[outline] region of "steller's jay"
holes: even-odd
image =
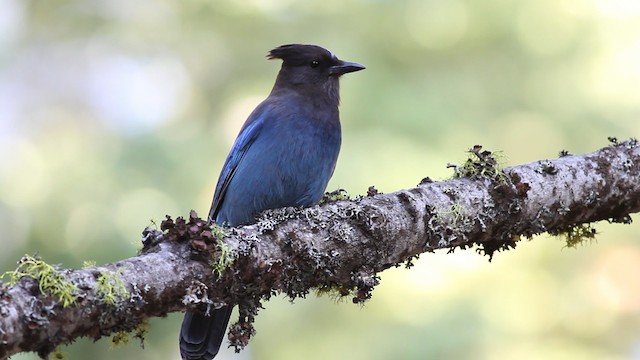
[[[310,206],[318,203],[334,170],[341,143],[341,128],[339,120],[339,77],[344,74],[365,69],[362,65],[340,60],[331,52],[319,46],[312,45],[291,44],[281,46],[270,51],[267,57],[271,59],[281,58],[283,62],[271,93],[250,115],[244,124],[226,160],[219,177],[209,215],[209,221],[232,226],[244,225],[255,221],[256,215],[267,209]],[[180,351],[183,358],[188,360],[213,359],[218,352],[232,311],[232,304],[213,311],[211,316],[187,312],[182,323],[180,338]]]

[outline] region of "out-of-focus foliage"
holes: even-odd
[[[342,89],[343,149],[330,189],[345,187],[351,194],[364,193],[370,184],[385,192],[416,185],[426,175],[438,180],[451,175],[445,163],[463,161],[466,150],[477,143],[492,151],[502,150],[509,165],[553,157],[563,148],[577,154],[605,146],[607,136],[640,137],[640,3],[636,0],[451,0],[293,1],[289,0],[205,1],[128,1],[0,0],[0,185],[1,271],[12,270],[21,255],[37,253],[47,261],[79,268],[86,259],[102,263],[135,255],[141,229],[167,214],[186,215],[191,208],[206,214],[218,172],[241,124],[256,104],[268,94],[280,62],[264,60],[265,53],[275,46],[294,42],[323,44],[344,59],[365,63],[368,70],[344,76]],[[220,359],[640,359],[640,237],[637,226],[599,224],[597,242],[577,249],[563,249],[561,241],[545,237],[522,243],[515,251],[497,255],[491,263],[472,251],[424,255],[412,270],[396,269],[385,272],[372,300],[362,308],[345,301],[311,297],[292,305],[282,298],[269,302],[257,321],[258,333],[248,350],[236,357],[227,351]],[[109,341],[82,340],[63,350],[72,359],[177,359],[178,313],[153,321],[144,351],[134,344],[111,350]]]

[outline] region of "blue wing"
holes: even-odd
[[[209,214],[209,221],[216,221],[219,212],[227,190],[240,163],[255,140],[258,136],[264,124],[265,112],[265,106],[262,104],[255,109],[247,120],[228,155],[219,177]]]

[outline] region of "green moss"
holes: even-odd
[[[67,358],[66,354],[61,351],[60,346],[58,346],[49,356],[50,359],[58,360],[62,360],[67,359]]]
[[[592,227],[590,223],[578,225],[565,229],[554,231],[550,231],[550,234],[557,236],[564,237],[567,247],[571,248],[575,248],[579,245],[583,245],[587,242],[591,243],[590,242],[594,240],[597,233],[596,229]]]
[[[338,189],[336,190],[331,192],[327,192],[325,193],[320,201],[320,204],[329,203],[338,201],[342,200],[346,200],[350,199],[350,197],[348,193],[345,189]]]
[[[48,264],[39,258],[26,255],[21,258],[16,270],[3,273],[2,278],[8,275],[10,284],[15,284],[21,279],[25,277],[33,279],[38,282],[40,292],[45,295],[56,298],[62,303],[63,307],[67,307],[75,302],[75,294],[78,290],[76,286],[65,279],[65,276],[52,265]]]
[[[216,259],[209,262],[209,264],[212,268],[214,273],[218,275],[218,278],[234,261],[237,256],[230,246],[229,246],[222,240],[229,235],[229,229],[216,223],[208,224],[202,221],[202,225],[210,230],[202,233],[211,233],[206,238],[206,243],[198,250],[204,250],[210,248],[210,256]],[[210,247],[205,244],[214,245]],[[192,240],[192,247],[195,242]]]
[[[128,344],[132,338],[140,340],[140,346],[144,349],[144,341],[149,331],[150,326],[147,319],[145,319],[136,327],[131,331],[122,330],[115,332],[111,337],[111,348],[117,348],[122,347]]]
[[[218,255],[217,260],[211,262],[210,264],[212,267],[215,274],[219,277],[221,276],[225,269],[232,265],[235,260],[236,255],[232,248],[220,240],[218,240]]]
[[[129,296],[125,283],[121,280],[120,275],[120,271],[114,273],[103,273],[101,272],[97,279],[97,285],[96,290],[99,296],[103,299],[105,303],[113,305],[120,299],[125,298]]]
[[[221,240],[228,235],[227,230],[224,226],[219,225],[216,223],[212,223],[210,227],[212,235],[219,241]]]
[[[355,290],[339,286],[326,286],[319,288],[315,289],[315,293],[316,297],[323,297],[325,296],[337,303],[345,302],[349,297],[355,296]]]
[[[111,347],[114,348],[121,347],[128,344],[130,339],[130,333],[129,333],[125,331],[118,331],[113,334],[111,340]]]
[[[89,268],[94,267],[96,266],[96,262],[93,260],[86,260],[88,261],[83,261],[82,268],[85,269]]]
[[[454,172],[452,176],[455,179],[465,177],[481,176],[491,178],[491,179],[500,183],[506,183],[508,179],[505,173],[504,173],[502,164],[504,156],[500,153],[491,152],[486,150],[482,151],[482,146],[476,145],[468,151],[468,159],[461,165],[448,165],[454,168]]]
[[[148,333],[150,329],[150,325],[147,319],[144,319],[133,331],[133,337],[139,340],[140,341],[140,345],[143,349],[144,347],[144,342]]]

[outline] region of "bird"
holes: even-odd
[[[303,44],[290,44],[277,47],[268,53],[267,59],[282,59],[282,64],[269,96],[257,106],[244,123],[226,159],[219,176],[208,217],[209,221],[228,226],[240,226],[254,222],[258,214],[265,210],[286,207],[306,207],[318,204],[335,169],[341,143],[341,126],[339,116],[339,78],[345,74],[366,69],[360,64],[341,60],[328,50],[320,46]],[[220,349],[233,306],[230,304],[214,310],[210,316],[186,311],[180,331],[180,350],[182,358],[188,360],[212,360]]]

